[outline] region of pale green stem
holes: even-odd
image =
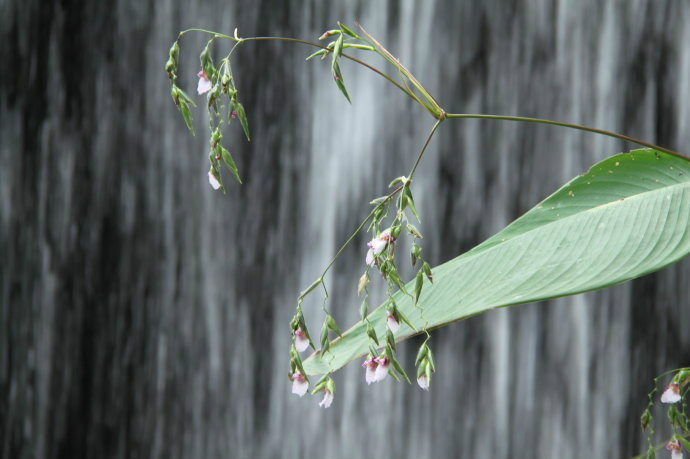
[[[464,114],[446,113],[447,118],[481,119],[502,120],[535,123],[564,127],[604,135],[626,141],[650,148],[658,150],[690,161],[690,157],[688,157],[672,150],[624,135],[600,129],[569,123],[537,118],[516,116],[493,115],[479,114]]]

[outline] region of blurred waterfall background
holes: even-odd
[[[407,172],[434,120],[384,80],[349,61],[341,64],[353,104],[349,106],[333,83],[328,62],[303,60],[313,49],[277,41],[244,43],[234,54],[233,67],[253,135],[249,144],[234,123],[222,141],[234,154],[245,185],[229,181],[227,197],[209,188],[205,98],[195,96],[198,55],[208,37],[189,33],[181,42],[180,84],[203,108],[194,111],[197,138],[190,135],[172,101],[164,65],[170,45],[182,28],[199,27],[247,36],[274,35],[314,40],[339,20],[351,25],[357,20],[403,61],[448,111],[538,116],[614,130],[688,154],[690,142],[690,0],[671,0],[303,1],[219,1],[123,0],[112,2],[1,0],[0,5],[0,373],[0,457],[185,458],[222,457],[623,457],[641,453],[644,444],[638,422],[655,374],[690,362],[690,258],[643,278],[595,293],[490,312],[433,332],[432,343],[439,368],[429,393],[390,380],[368,387],[357,362],[336,374],[337,399],[328,411],[317,407],[318,398],[291,396],[288,376],[289,323],[299,291],[310,284],[369,209],[368,201],[385,193],[388,181]],[[423,251],[434,267],[486,239],[596,161],[636,146],[603,137],[546,126],[454,119],[442,125],[419,169],[413,190],[422,216]],[[358,320],[357,280],[363,271],[367,237],[361,234],[329,275],[330,307],[341,326]],[[311,329],[321,326],[320,298],[317,293],[303,305]],[[411,369],[418,339],[399,346],[406,368]],[[222,44],[211,52],[216,58],[230,48]],[[373,65],[385,67],[383,61],[364,55]],[[658,441],[670,432],[660,426]]]

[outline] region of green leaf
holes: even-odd
[[[236,101],[235,106],[236,110],[247,140],[250,141],[250,136],[248,123],[245,111],[241,103],[237,102]]]
[[[328,328],[335,332],[338,335],[342,337],[342,334],[335,321],[332,316],[328,315],[326,318],[326,322],[328,326]]]
[[[342,31],[346,33],[352,37],[358,39],[360,38],[356,33],[340,22],[338,22],[338,24]]]
[[[430,329],[447,325],[494,308],[527,303],[604,288],[656,271],[690,254],[690,161],[650,149],[641,149],[607,158],[571,181],[503,230],[471,250],[448,262],[433,268],[434,284],[424,287],[419,299]],[[313,354],[304,364],[307,374],[319,374],[336,370],[367,352],[366,324],[358,322],[335,343],[327,360]],[[403,311],[420,331],[426,323],[414,306],[414,299],[396,291],[394,298],[399,311]],[[386,324],[385,307],[380,307],[367,316],[378,332],[384,332]],[[412,328],[403,324],[395,336],[399,341],[414,335]]]
[[[424,276],[422,270],[419,270],[416,276],[415,285],[415,304],[417,304],[423,287],[423,280]]]
[[[317,56],[318,56],[322,55],[326,53],[326,49],[322,49],[315,52],[308,56],[305,60],[308,61]]]
[[[405,379],[408,384],[412,384],[409,378],[404,370],[397,360],[393,357],[391,356],[388,358],[390,358],[392,365],[399,374]]]
[[[239,183],[242,184],[242,181],[239,175],[238,170],[234,161],[228,150],[221,146],[220,145],[223,160],[228,168],[234,176]]]
[[[343,36],[341,33],[335,42],[333,54],[333,63],[336,63],[337,58],[341,55],[342,51],[343,41]]]
[[[179,107],[185,122],[189,130],[191,131],[192,135],[195,135],[195,131],[192,122],[192,116],[186,101],[182,99],[179,104]]]
[[[215,38],[212,38],[207,44],[207,45],[204,49],[200,55],[200,63],[202,70],[210,80],[214,78],[215,70],[213,66],[213,62],[209,55],[209,47]]]
[[[410,189],[407,185],[403,191],[405,199],[406,197],[407,204],[412,212],[416,218],[418,222],[421,222],[420,218],[416,209]]]
[[[338,87],[343,94],[350,104],[351,102],[349,95],[344,85],[343,80],[342,74],[339,67],[339,65],[334,59],[332,66],[333,76],[336,83]]]

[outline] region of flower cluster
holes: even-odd
[[[198,95],[206,95],[207,101],[207,108],[210,120],[209,127],[211,132],[210,143],[211,150],[209,154],[210,168],[207,175],[210,186],[215,190],[225,191],[220,171],[222,162],[238,182],[242,183],[237,167],[232,156],[228,150],[220,144],[222,124],[228,124],[234,119],[239,118],[243,130],[248,141],[250,137],[247,118],[242,104],[238,100],[238,91],[235,85],[230,65],[230,54],[221,60],[218,69],[211,57],[209,49],[215,39],[222,35],[215,35],[208,42],[200,55],[200,62],[201,68],[196,75],[198,77],[197,90]],[[172,96],[175,103],[178,107],[189,130],[194,134],[194,130],[190,108],[196,106],[193,100],[176,85],[179,54],[179,45],[177,40],[170,49],[169,58],[166,64],[166,71],[172,84]],[[242,40],[235,34],[234,39],[227,37],[239,44]]]
[[[660,401],[668,406],[667,419],[669,420],[674,433],[670,440],[666,444],[665,449],[671,452],[671,459],[683,459],[683,448],[690,450],[690,442],[686,439],[690,434],[690,420],[687,414],[687,403],[686,396],[690,386],[690,368],[681,368],[670,372],[675,374],[660,396]],[[647,440],[648,446],[647,459],[655,459],[656,455],[653,436],[654,430],[650,427],[652,423],[652,411],[654,400],[653,396],[656,391],[656,387],[648,394],[649,402],[641,417],[642,430],[647,432]]]
[[[433,356],[431,350],[428,346],[426,340],[420,348],[414,365],[417,366],[417,382],[420,388],[428,391],[430,385],[432,373],[436,372]]]
[[[398,381],[400,375],[410,384],[410,380],[396,358],[396,334],[401,333],[402,323],[406,324],[414,333],[419,331],[396,303],[398,291],[414,300],[414,305],[419,313],[419,323],[428,336],[424,344],[424,357],[416,364],[422,369],[417,383],[428,391],[431,374],[435,369],[427,343],[429,335],[426,330],[428,323],[418,305],[425,278],[433,282],[430,266],[422,259],[420,247],[417,242],[423,236],[408,218],[407,211],[419,222],[419,217],[411,191],[413,168],[409,177],[401,176],[391,182],[388,188],[394,188],[390,194],[370,202],[375,206],[370,215],[371,222],[367,230],[373,237],[368,241],[365,259],[366,270],[360,278],[357,289],[358,297],[364,292],[364,296],[360,309],[360,318],[366,326],[366,332],[369,342],[369,353],[362,365],[365,370],[365,381],[370,384],[384,380],[389,374]],[[320,338],[320,352],[322,356],[331,351],[330,334],[334,333],[343,336],[325,305],[328,295],[323,279],[329,264],[322,276],[300,295],[296,314],[292,324],[291,378],[295,378],[295,371],[301,368],[301,360],[299,354],[311,344],[304,322],[300,320],[302,298],[318,285],[322,285],[325,293],[323,309],[325,316]],[[332,56],[331,71],[334,81],[345,97],[349,100],[338,61],[344,48],[374,50],[374,44],[367,42],[366,46],[354,42],[362,39],[350,29],[338,22],[338,28],[328,31],[321,36],[322,40],[333,36],[333,41],[307,58]],[[408,292],[399,274],[395,259],[396,243],[404,227],[412,238],[410,255],[413,268],[420,261],[415,284],[414,294]],[[378,316],[374,322],[370,317],[368,302],[368,285],[371,281],[370,270],[378,271],[387,285],[388,298],[384,306],[385,318]],[[333,398],[332,382],[329,377],[317,384],[313,392],[325,391],[321,406],[329,406]],[[208,73],[204,67],[199,74],[199,91],[208,90]],[[389,215],[389,209],[393,214],[389,227],[381,228]],[[296,377],[299,384],[303,384],[300,378],[305,373],[301,370]]]

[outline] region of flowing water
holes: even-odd
[[[190,136],[171,101],[163,66],[169,46],[180,29],[195,26],[230,32],[238,25],[240,35],[286,35],[313,40],[337,21],[359,21],[409,67],[448,111],[534,115],[619,131],[687,153],[690,137],[690,4],[687,0],[547,0],[324,2],[133,1],[105,2],[0,1],[0,285],[0,457],[621,457],[638,453],[644,447],[637,422],[654,374],[690,362],[690,263],[687,259],[650,276],[597,293],[493,311],[434,332],[431,343],[439,368],[429,393],[391,381],[368,387],[357,362],[336,374],[337,396],[330,410],[319,410],[316,398],[291,396],[287,375],[289,322],[299,291],[311,283],[367,211],[369,200],[384,193],[389,180],[407,172],[433,120],[374,74],[347,62],[341,65],[353,102],[350,106],[334,87],[327,62],[303,62],[311,49],[277,42],[245,43],[235,54],[233,67],[253,134],[248,145],[235,124],[222,141],[235,155],[245,185],[230,184],[228,197],[211,191],[206,180],[206,116],[196,110],[197,138]],[[606,156],[634,147],[615,140],[551,127],[487,121],[453,120],[441,126],[419,169],[414,189],[423,222],[424,252],[433,265],[449,260],[497,231],[575,175]],[[328,277],[330,307],[343,327],[357,320],[356,282],[364,266],[366,236],[359,236]],[[190,34],[182,40],[181,82],[191,95],[204,36]],[[303,306],[312,329],[321,325],[318,293]],[[419,342],[413,339],[399,347],[408,369]]]

